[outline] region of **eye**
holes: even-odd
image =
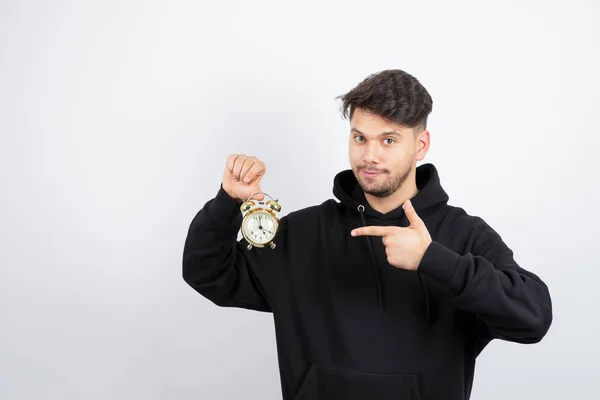
[[[395,143],[396,141],[395,139],[391,138],[387,138],[383,140],[386,141],[391,141],[391,143],[388,142],[388,143],[385,144],[390,144],[390,145]]]
[[[358,143],[362,142],[362,139],[365,139],[361,136],[358,136],[358,135],[354,137],[355,141],[360,142]]]

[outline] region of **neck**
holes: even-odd
[[[419,191],[416,185],[416,172],[414,168],[405,181],[397,191],[386,197],[376,197],[365,192],[365,197],[372,208],[380,213],[385,214],[403,205],[408,199],[412,199]]]

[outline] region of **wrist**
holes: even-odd
[[[243,201],[234,196],[232,188],[227,187],[227,186],[222,183],[221,184],[222,195],[226,195],[230,200],[234,200],[239,203],[240,203]]]

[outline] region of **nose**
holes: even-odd
[[[367,164],[378,164],[381,159],[381,146],[377,142],[373,141],[364,146],[363,162]]]

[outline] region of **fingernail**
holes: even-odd
[[[244,179],[244,183],[245,181],[246,183],[250,181],[250,178],[249,177],[245,177]]]
[[[354,231],[351,231],[351,235],[354,236],[356,236],[356,231],[352,230]]]

